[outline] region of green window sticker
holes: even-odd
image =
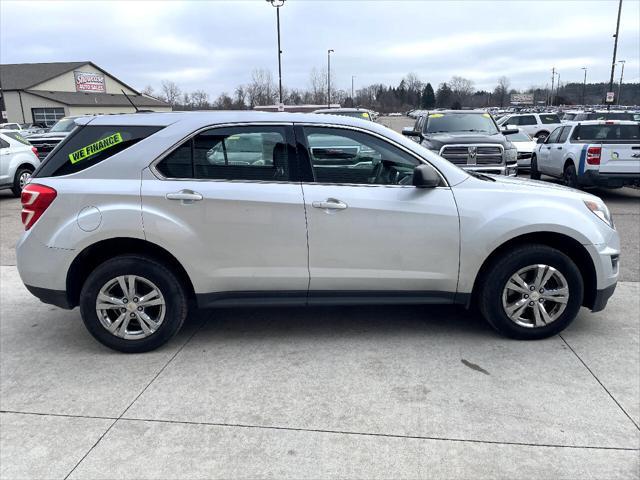
[[[120,143],[123,142],[121,134],[119,132],[97,141],[69,154],[68,156],[72,164],[77,163],[99,153]]]

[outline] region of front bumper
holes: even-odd
[[[636,173],[625,174],[621,173],[603,173],[596,170],[587,170],[579,178],[579,183],[584,186],[595,186],[612,188],[616,188],[631,185],[640,186],[640,174]]]
[[[613,294],[618,283],[614,283],[608,287],[596,291],[596,295],[593,304],[592,309],[591,307],[592,312],[598,312],[603,310],[606,306],[609,299]]]
[[[465,170],[476,171],[482,173],[499,175],[503,175],[507,176],[516,177],[518,172],[518,165],[514,163],[515,164],[501,165],[490,165],[486,166],[466,165],[457,165]]]

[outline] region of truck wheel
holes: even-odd
[[[531,161],[530,174],[530,178],[536,180],[540,180],[541,176],[537,166],[537,159],[535,155],[533,155]]]
[[[576,317],[583,300],[583,281],[580,271],[572,260],[559,250],[541,244],[531,244],[519,247],[504,255],[492,264],[483,280],[481,290],[478,297],[480,310],[484,317],[495,330],[509,337],[524,340],[541,339],[557,334],[566,328]]]
[[[33,169],[26,167],[19,167],[15,174],[13,183],[11,188],[12,192],[15,197],[20,197],[23,188],[24,188],[31,177],[32,172],[33,174]]]
[[[573,188],[578,188],[578,182],[577,173],[575,167],[572,163],[568,163],[565,167],[563,175],[563,180],[566,186]]]
[[[83,322],[93,337],[101,343],[115,350],[128,353],[140,353],[156,349],[170,340],[180,329],[187,315],[187,299],[184,287],[173,272],[154,259],[138,255],[122,255],[106,261],[97,267],[88,277],[82,288],[80,299],[80,306]]]
[[[546,138],[549,134],[549,132],[544,131],[540,131],[535,134],[534,138],[538,139],[541,138]]]

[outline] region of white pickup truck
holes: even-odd
[[[564,179],[565,184],[574,188],[590,186],[613,187],[611,188],[633,185],[640,186],[640,122],[610,120],[608,121],[588,121],[565,125],[557,128],[545,139],[539,139],[531,160],[531,179],[539,179],[542,174]]]

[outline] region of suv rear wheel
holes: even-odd
[[[26,185],[30,178],[33,172],[33,169],[29,167],[19,167],[15,174],[13,183],[11,188],[12,192],[15,197],[20,197],[22,190]]]
[[[187,298],[183,287],[173,272],[154,259],[137,255],[123,255],[104,262],[89,275],[82,289],[80,299],[81,314],[86,327],[98,341],[115,350],[130,353],[146,352],[157,348],[164,344],[179,331],[187,315]]]
[[[583,280],[578,268],[570,258],[558,250],[544,245],[534,244],[516,248],[492,264],[482,284],[482,289],[479,293],[479,307],[486,320],[499,332],[510,337],[520,339],[539,339],[551,336],[564,330],[576,317],[583,300]]]

